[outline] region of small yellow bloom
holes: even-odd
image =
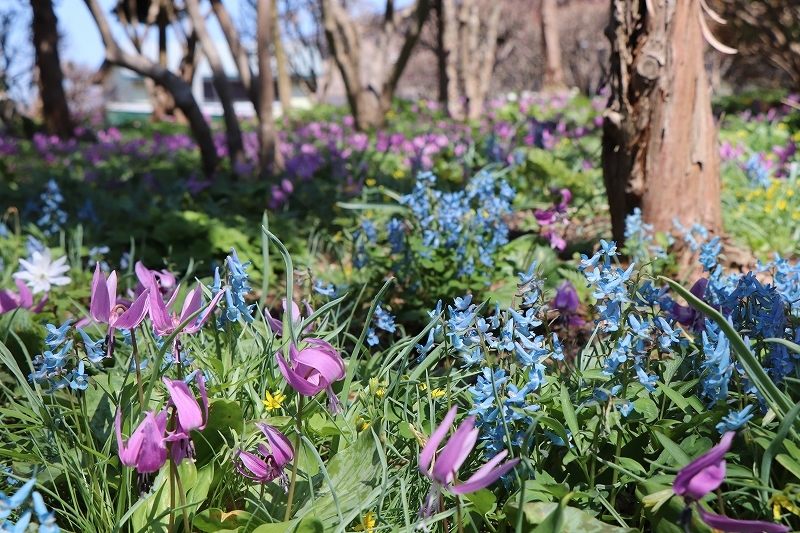
[[[738,211],[742,213],[745,212],[746,208],[744,205],[740,205],[738,208]]]
[[[418,387],[420,391],[425,391],[427,388],[427,384],[425,383],[420,383],[419,382]]]
[[[787,201],[785,200],[780,200],[776,202],[776,206],[778,209],[782,211],[786,210],[787,206]]]
[[[365,182],[367,186],[369,186],[371,187],[376,185],[376,180],[373,178],[367,178]]]
[[[370,511],[361,519],[361,523],[355,527],[355,531],[365,531],[370,532],[375,529],[376,521],[372,511]]]
[[[437,388],[430,391],[430,393],[431,399],[435,399],[434,400],[443,396],[447,393],[444,389]]]
[[[279,409],[282,403],[287,397],[278,390],[274,395],[267,391],[266,394],[266,399],[261,401],[268,410]]]
[[[767,213],[771,213],[773,209],[773,205],[769,204],[764,207],[764,211]]]
[[[405,174],[402,169],[399,168],[393,172],[393,177],[397,179],[403,178]]]
[[[777,129],[782,131],[787,129],[788,127],[785,123],[781,122],[776,127]]]
[[[782,513],[782,508],[800,517],[800,510],[789,497],[784,493],[778,493],[773,496],[768,503],[772,504],[774,516],[776,520],[780,520]]]
[[[793,196],[794,194],[794,190],[793,190],[789,189],[791,190],[786,191],[786,196],[789,197]]]
[[[800,212],[794,212],[792,215],[792,219],[795,220],[796,220],[800,219]]]
[[[393,110],[389,110],[386,114],[387,119],[388,118],[391,118],[395,116],[395,112]]]
[[[799,131],[792,135],[792,140],[796,142],[800,142],[800,131]]]
[[[358,433],[362,432],[365,430],[370,426],[370,422],[365,420],[361,417],[358,417],[356,421],[356,429]]]
[[[737,133],[737,137],[742,138],[746,137],[747,136],[747,132],[744,130],[739,130]]]

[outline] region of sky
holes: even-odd
[[[98,68],[103,62],[105,51],[100,34],[87,6],[83,0],[60,0],[55,3],[55,8],[62,40],[60,44],[61,60]],[[107,19],[121,47],[128,41],[124,31],[111,11],[116,4],[116,0],[97,0],[107,13]],[[209,31],[215,39],[225,39],[214,17],[209,17],[207,22]],[[233,19],[237,22],[239,15],[239,0],[226,0],[225,4]],[[155,39],[155,32],[150,33]]]

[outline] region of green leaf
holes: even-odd
[[[492,512],[496,507],[497,499],[493,492],[487,489],[481,489],[479,490],[465,495],[466,499],[470,501],[475,506],[475,510],[482,515],[486,515]]]
[[[210,402],[208,422],[203,430],[198,432],[198,437],[193,439],[198,464],[204,464],[212,460],[227,438],[232,436],[231,430],[241,435],[243,428],[243,416],[241,405],[237,402],[221,399],[215,399]]]
[[[567,496],[560,503],[530,502],[523,505],[523,522],[522,533],[554,533],[558,531],[562,533],[634,533],[636,529],[628,529],[604,523],[582,510],[566,506]],[[518,514],[518,501],[509,501],[505,507],[508,522],[514,527]]]
[[[649,523],[653,533],[684,533],[684,529],[676,524],[685,506],[683,499],[678,497],[672,497],[665,501],[659,506],[653,507],[644,506],[644,514]],[[641,502],[651,495],[665,494],[669,487],[652,481],[645,481],[637,485],[636,492],[637,499]],[[697,513],[693,512],[690,525],[687,530],[693,533],[713,533],[711,528],[701,521]]]
[[[570,398],[568,390],[565,383],[561,383],[560,397],[562,410],[564,415],[565,421],[573,436],[574,441],[579,451],[583,451],[583,444],[580,432],[580,428],[574,407]],[[565,444],[569,441],[565,440]]]
[[[653,400],[648,397],[638,398],[633,402],[635,411],[643,415],[647,422],[652,422],[659,418],[659,410]]]
[[[689,463],[691,459],[688,454],[681,449],[679,445],[662,433],[658,431],[653,431],[656,437],[665,449],[673,458],[678,466],[682,467]]]
[[[771,463],[773,459],[782,445],[784,440],[788,433],[792,423],[800,414],[800,402],[794,406],[794,407],[787,415],[778,427],[778,431],[774,438],[770,441],[768,446],[765,451],[761,461],[760,478],[763,485],[768,486]]]
[[[688,412],[689,404],[685,398],[679,393],[674,390],[668,385],[659,382],[658,390],[661,392],[670,400],[683,411]]]

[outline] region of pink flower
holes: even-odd
[[[480,431],[474,427],[475,416],[468,417],[458,428],[438,455],[432,469],[431,464],[440,444],[449,431],[456,417],[457,406],[453,406],[448,412],[441,424],[433,433],[420,454],[419,461],[420,471],[434,482],[420,513],[424,516],[431,516],[437,504],[439,494],[443,488],[456,495],[474,492],[490,485],[517,465],[519,458],[512,459],[499,466],[500,462],[507,456],[509,450],[504,450],[493,457],[465,482],[457,483],[456,476],[457,472],[475,446]]]
[[[117,297],[117,274],[113,270],[107,279],[100,269],[100,263],[98,262],[93,276],[90,307],[90,315],[96,322],[109,324],[106,339],[108,346],[108,357],[113,350],[115,328],[133,329],[141,323],[148,311],[148,290],[138,297],[126,311],[123,306],[116,303]]]
[[[186,382],[182,380],[173,380],[163,377],[163,381],[167,387],[170,397],[167,408],[173,407],[177,416],[177,425],[175,430],[168,436],[166,440],[173,443],[170,449],[172,457],[176,464],[180,464],[185,457],[194,458],[194,446],[190,438],[190,432],[194,430],[201,430],[205,428],[208,418],[208,400],[202,372],[196,370],[196,379],[202,402],[202,409],[193,395],[190,391]]]
[[[289,481],[284,469],[287,464],[291,462],[294,456],[294,451],[287,437],[275,428],[263,423],[256,423],[256,425],[266,436],[268,444],[258,443],[257,450],[264,459],[253,453],[242,450],[235,451],[234,464],[237,471],[244,476],[263,483],[279,479],[280,484],[286,489]]]
[[[0,315],[18,308],[28,309],[35,313],[40,312],[44,306],[48,298],[48,294],[45,294],[35,308],[31,309],[33,306],[33,300],[32,293],[26,284],[21,279],[14,279],[18,289],[17,293],[10,290],[0,290]]]
[[[328,396],[328,406],[332,413],[340,413],[341,403],[332,389],[332,383],[343,379],[346,371],[343,359],[333,346],[320,339],[307,339],[305,347],[300,351],[292,344],[289,348],[290,359],[288,363],[280,353],[277,358],[280,370],[289,385],[302,395],[312,397],[325,390]]]
[[[268,324],[272,332],[277,336],[283,336],[283,325],[282,321],[274,318],[265,310],[265,315]],[[296,303],[292,302],[291,307],[291,317],[294,327],[299,327],[302,321],[302,318],[300,310]],[[310,316],[314,311],[307,301],[303,300],[303,304],[306,311],[306,317]],[[303,330],[303,333],[310,333],[313,329],[313,324],[311,324]],[[287,306],[287,302],[285,297],[282,302],[282,307],[285,314]]]
[[[183,307],[180,315],[174,312],[170,315],[169,308],[174,302],[178,293],[177,288],[170,301],[165,304],[159,292],[150,291],[150,315],[156,335],[168,336],[177,330],[178,326],[202,307],[202,289],[198,287],[188,293],[184,301]],[[211,301],[206,309],[194,322],[187,325],[180,333],[185,334],[192,334],[199,331],[214,309],[220,299],[226,291],[221,289]],[[179,335],[174,338],[172,349],[176,362],[180,362],[180,344]],[[151,286],[158,286],[153,274],[151,280]]]
[[[156,473],[167,460],[167,450],[164,435],[166,430],[167,416],[168,411],[164,410],[157,414],[153,412],[145,412],[145,417],[128,440],[123,443],[121,428],[121,412],[117,412],[115,423],[120,460],[123,465],[136,468],[140,474]]]
[[[157,283],[156,287],[163,298],[171,298],[177,288],[177,279],[173,274],[166,270],[157,271],[148,269],[141,261],[137,261],[134,269],[139,282],[134,293],[137,297],[147,289],[152,289],[152,279],[154,276]]]

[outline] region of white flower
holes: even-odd
[[[49,291],[53,285],[60,286],[68,285],[71,281],[70,277],[62,275],[71,269],[66,263],[67,258],[64,256],[52,262],[51,253],[50,249],[46,249],[42,252],[34,251],[28,261],[20,258],[19,262],[22,269],[13,275],[15,278],[23,280],[32,290],[33,294]]]

